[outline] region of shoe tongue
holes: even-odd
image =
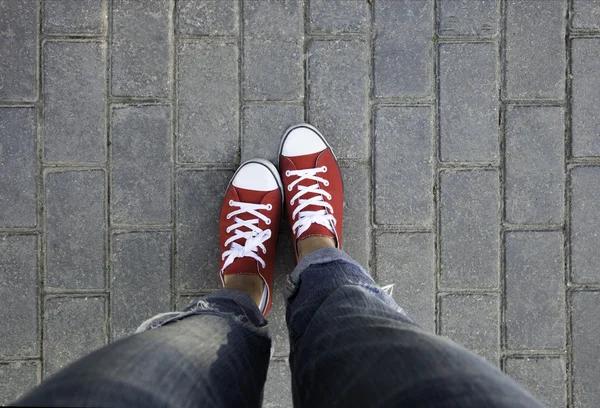
[[[294,164],[297,169],[310,169],[319,167],[317,164],[317,159],[323,152],[323,151],[302,156],[290,157],[289,158]],[[319,224],[312,224],[307,231],[303,232],[297,239],[302,239],[308,236],[321,236],[332,237],[333,235],[329,229]],[[301,211],[321,211],[325,209],[325,207],[316,205],[309,205]],[[299,185],[306,186],[313,186],[316,182],[312,180],[304,180],[297,184]],[[316,194],[307,193],[302,195],[300,199],[309,199],[318,195]],[[323,177],[325,173],[317,173],[316,177]],[[320,182],[320,187],[326,190],[326,187]],[[294,196],[298,190],[294,188]]]
[[[258,261],[250,257],[244,257],[242,258],[236,258],[233,263],[226,268],[224,272],[225,276],[237,274],[257,274],[257,265]],[[239,202],[259,204],[270,191],[259,191],[240,188],[234,186],[237,197]],[[255,219],[256,217],[246,212],[238,215],[236,217],[246,220]],[[241,232],[246,232],[251,230],[247,227],[241,227],[237,230]],[[240,245],[245,245],[245,240],[242,239],[234,241]],[[264,259],[264,255],[259,247],[258,249],[258,253],[260,257]]]

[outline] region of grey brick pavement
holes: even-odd
[[[154,313],[184,307],[191,299],[218,288],[217,218],[222,195],[236,165],[256,155],[276,160],[279,137],[285,128],[304,119],[320,127],[341,158],[346,190],[345,248],[383,284],[396,283],[395,298],[424,327],[463,343],[516,378],[550,407],[596,407],[599,395],[600,237],[600,123],[597,106],[600,102],[600,0],[86,0],[15,0],[0,2],[0,320],[0,404],[9,401],[77,357],[133,331],[138,323]],[[291,407],[283,300],[275,297],[270,323],[276,346],[266,388],[265,407]],[[276,284],[280,289],[292,268],[289,226],[282,226]]]

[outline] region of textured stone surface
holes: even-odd
[[[292,402],[291,385],[291,373],[287,360],[271,360],[264,391],[263,408],[288,408],[293,406]]]
[[[537,98],[564,99],[565,67],[565,23],[566,1],[558,0],[548,2],[509,0],[507,4],[506,29],[506,96],[510,98],[532,99]]]
[[[593,407],[600,398],[600,390],[598,386],[598,378],[600,374],[600,367],[597,362],[600,354],[600,344],[597,340],[600,329],[600,322],[598,318],[600,311],[600,292],[575,292],[572,296],[572,337],[573,359],[572,363],[573,381],[573,406],[577,408]]]
[[[102,42],[46,42],[44,48],[44,74],[43,78],[44,98],[44,139],[45,157],[46,161],[79,162],[85,161],[96,162],[105,160],[106,138],[106,114],[105,110],[106,94],[106,44]]]
[[[115,108],[112,112],[111,135],[111,149],[112,183],[111,189],[112,223],[139,224],[166,224],[171,222],[172,157],[171,106],[140,106],[134,107]]]
[[[51,297],[46,299],[44,317],[44,378],[48,377],[75,360],[88,354],[106,344],[106,303],[104,297]]]
[[[498,32],[498,26],[500,14],[500,0],[441,0],[439,3],[440,25],[440,31],[442,35],[452,36],[463,35],[469,35],[492,36]]]
[[[170,232],[141,232],[137,233],[116,234],[112,236],[111,300],[111,308],[112,340],[134,333],[142,321],[160,313],[168,312],[171,308],[171,292],[170,285],[172,244]]]
[[[107,17],[107,0],[44,0],[44,29],[45,33],[56,34],[66,33],[89,34],[102,34],[106,31]]]
[[[543,358],[507,358],[505,365],[505,372],[514,379],[524,386],[528,391],[548,408],[562,408],[566,407],[566,390],[565,361],[561,358]]]
[[[178,171],[177,214],[177,265],[178,287],[184,289],[215,289],[221,287],[221,282],[218,276],[220,250],[219,245],[219,217],[223,197],[233,172],[228,171]]]
[[[367,44],[360,40],[328,41],[315,41],[310,42],[308,53],[308,116],[310,123],[319,128],[330,144],[335,147],[335,153],[338,158],[365,158],[367,154],[367,136],[369,120],[368,115],[368,63]]]
[[[505,209],[507,221],[514,223],[533,224],[559,224],[563,222],[564,203],[564,111],[561,107],[509,107],[506,112],[505,159],[506,204]]]
[[[440,285],[444,287],[459,287],[492,288],[498,286],[498,265],[499,261],[498,244],[498,174],[494,171],[463,171],[455,172],[450,171],[441,173],[441,206],[440,210],[441,268]]]
[[[582,167],[571,170],[571,248],[571,278],[574,282],[583,283],[600,283],[600,272],[598,268],[600,261],[600,254],[598,250],[600,243],[600,235],[598,231],[600,227],[600,192],[598,188],[598,182],[600,175],[600,167]]]
[[[434,27],[433,1],[395,0],[397,1],[374,1],[374,24],[373,29],[375,33],[374,48],[374,75],[375,97],[430,97],[432,92],[433,58],[432,59]]]
[[[303,106],[296,104],[268,104],[264,105],[253,105],[244,107],[243,112],[243,119],[241,154],[241,162],[254,158],[264,158],[278,164],[279,158],[279,147],[281,139],[286,129],[292,126],[303,122],[304,114]]]
[[[51,287],[70,288],[102,288],[105,284],[104,274],[106,269],[105,248],[104,183],[106,174],[102,171],[76,171],[50,172],[45,175],[46,233],[46,285]]]
[[[439,108],[441,159],[445,161],[494,161],[498,159],[499,139],[499,128],[498,124],[499,106],[497,99],[496,74],[496,46],[491,43],[477,43],[473,44],[443,44],[439,46],[440,59],[439,66]]]
[[[596,30],[600,29],[600,2],[597,0],[573,0],[573,9],[572,24],[574,28]]]
[[[375,138],[374,142],[375,166],[375,222],[379,224],[431,224],[433,202],[432,191],[432,131],[432,110],[428,107],[380,107],[375,114]]]
[[[343,239],[343,248],[353,259],[364,267],[368,272],[369,268],[369,252],[371,244],[370,218],[369,203],[370,179],[367,166],[359,165],[349,165],[341,168],[341,171],[345,189],[344,206]]]
[[[0,100],[11,100],[34,101],[37,96],[36,72],[37,56],[37,48],[36,50],[38,26],[36,15],[36,3],[32,1],[25,2],[3,1],[0,5],[0,53],[2,57],[0,61]]]
[[[111,92],[113,96],[146,97],[168,97],[171,89],[170,68],[172,45],[170,38],[171,25],[169,17],[173,3],[168,0],[146,0],[142,2],[131,0],[114,0],[112,7],[112,31],[111,42],[112,82]]]
[[[572,118],[572,152],[574,156],[600,156],[600,125],[597,119],[597,112],[594,108],[600,99],[600,61],[597,57],[596,52],[600,46],[600,39],[577,39],[572,41],[572,104],[571,108]],[[600,2],[597,7],[600,13]]]
[[[39,363],[35,361],[17,361],[11,362],[0,363],[0,405],[5,406],[12,402],[33,387],[38,384],[38,379]]]
[[[0,108],[0,209],[0,227],[24,227],[36,225],[36,160],[37,156],[36,147],[36,111],[32,108]]]
[[[381,285],[394,284],[392,296],[414,321],[424,329],[431,332],[435,332],[435,284],[433,235],[429,233],[386,233],[376,236],[376,274],[377,282]]]
[[[235,44],[223,42],[200,41],[180,43],[178,51],[179,70],[178,97],[178,161],[183,162],[233,162],[236,156],[239,138],[238,111],[239,98],[238,71],[238,52]]]
[[[311,33],[330,33],[363,32],[369,29],[369,6],[367,1],[359,0],[306,0],[308,3],[308,28]]]
[[[499,318],[498,314],[499,300],[497,295],[486,294],[468,295],[457,294],[444,296],[440,298],[441,318],[441,327],[440,334],[447,337],[484,357],[497,365],[499,329]]]
[[[37,235],[0,235],[0,276],[2,276],[2,283],[0,287],[0,298],[3,306],[0,310],[0,318],[7,329],[0,332],[0,356],[27,357],[39,356],[38,311],[37,290],[38,292]]]
[[[562,232],[508,232],[505,237],[506,245],[505,263],[506,273],[506,326],[508,347],[514,349],[565,349],[565,319],[564,262],[563,255],[564,249]],[[544,285],[536,284],[544,281]]]
[[[243,91],[245,100],[297,100],[303,96],[304,69],[303,64],[303,27],[302,23],[303,7],[303,0],[289,0],[285,1],[270,0],[245,2],[243,9],[244,33],[244,52]]]
[[[239,12],[238,8],[239,0],[180,0],[176,3],[177,9],[177,33],[185,35],[236,35],[238,31]]]

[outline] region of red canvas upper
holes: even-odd
[[[299,185],[308,186],[318,183],[319,187],[331,195],[331,200],[323,194],[323,201],[330,203],[333,209],[333,215],[337,222],[334,227],[335,236],[327,227],[314,223],[304,232],[297,236],[293,233],[293,244],[297,261],[298,257],[296,244],[298,240],[313,236],[324,236],[336,239],[338,249],[342,246],[343,197],[343,186],[341,174],[336,160],[330,148],[326,149],[320,152],[299,156],[280,156],[280,172],[283,182],[288,221],[291,227],[298,220],[299,214],[293,219],[293,211],[300,204],[300,200],[296,199],[294,204],[290,204],[291,199],[297,194]],[[297,184],[289,191],[288,186],[299,177],[292,175],[286,175],[286,171],[309,169],[326,166],[328,171],[315,174],[329,182],[328,187],[321,182],[316,182],[312,180],[303,180]],[[313,211],[326,210],[328,214],[332,214],[326,207],[315,205],[309,205],[301,211]],[[299,199],[308,199],[316,195],[312,193],[306,193]]]
[[[235,229],[227,233],[226,228],[234,224],[236,217],[244,220],[255,219],[250,213],[243,213],[227,219],[228,214],[240,208],[229,205],[230,201],[258,204],[272,204],[272,210],[260,210],[259,212],[267,216],[271,221],[270,225],[260,219],[257,225],[261,230],[271,229],[271,237],[263,243],[266,249],[266,254],[259,247],[258,254],[266,263],[264,269],[258,261],[250,257],[236,258],[223,272],[223,277],[238,274],[260,275],[268,286],[269,291],[266,308],[264,312],[265,317],[269,313],[272,301],[274,268],[276,249],[281,215],[281,193],[278,188],[269,192],[249,190],[237,187],[231,184],[226,193],[220,216],[220,248],[222,253],[230,248],[231,244],[225,247],[226,240],[235,235]],[[221,258],[220,263],[220,271],[222,270],[225,260]],[[240,232],[249,231],[248,227],[240,227]],[[239,239],[237,244],[244,245],[243,239]]]

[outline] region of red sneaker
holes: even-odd
[[[220,237],[221,261],[219,274],[224,286],[224,277],[237,274],[258,275],[264,280],[263,295],[259,307],[264,316],[268,315],[272,301],[274,267],[282,205],[283,187],[276,167],[266,160],[255,159],[243,163],[235,173],[227,189],[220,216]]]
[[[336,158],[327,142],[317,129],[307,124],[301,124],[289,128],[283,136],[280,147],[280,170],[285,190],[284,192],[288,219],[293,231],[293,242],[296,259],[298,261],[297,241],[308,237],[321,236],[333,238],[336,242],[337,249],[342,246],[343,194],[343,182]]]

